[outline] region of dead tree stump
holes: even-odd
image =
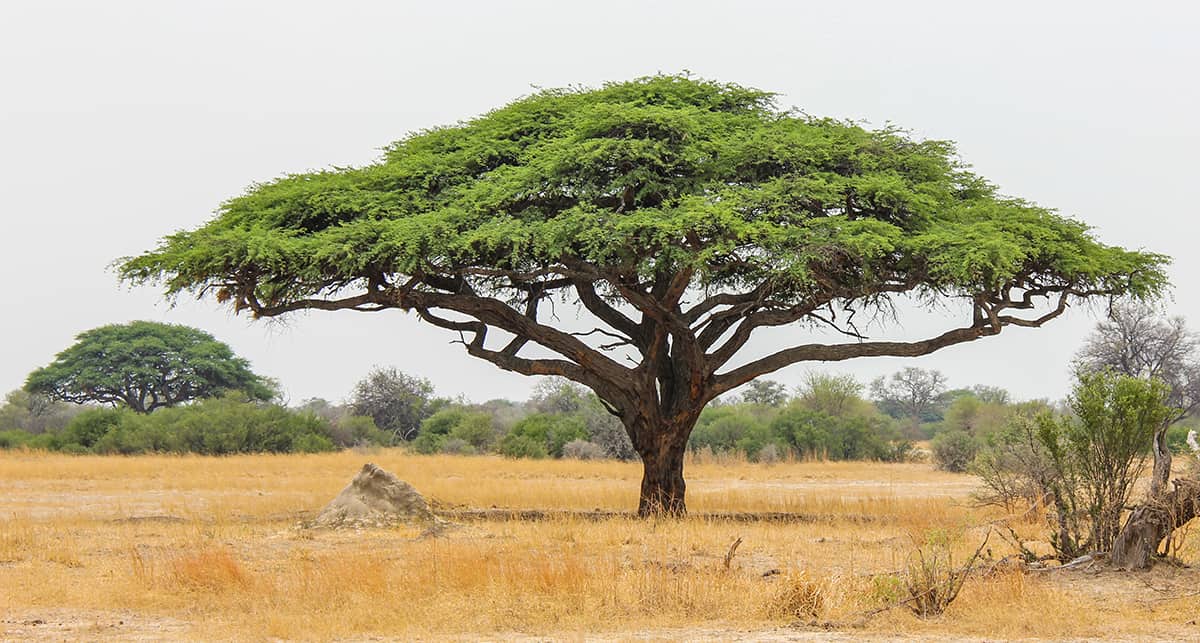
[[[1140,570],[1149,568],[1161,542],[1200,513],[1200,481],[1185,479],[1173,480],[1174,490],[1134,509],[1113,544],[1110,560],[1115,567],[1127,570]]]

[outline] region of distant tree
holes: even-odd
[[[798,392],[796,402],[807,409],[824,413],[836,417],[866,413],[876,413],[874,409],[866,410],[871,405],[862,398],[863,385],[850,375],[829,375],[814,372],[807,375]]]
[[[955,429],[938,434],[932,441],[932,449],[934,460],[938,467],[944,470],[952,472],[965,472],[974,459],[978,451],[979,443],[973,436],[964,431]]]
[[[982,402],[989,404],[1008,405],[1011,400],[1009,392],[1005,389],[999,387],[984,385],[974,385],[968,389],[974,396]]]
[[[164,283],[169,296],[194,292],[262,318],[303,310],[414,311],[424,322],[452,331],[469,355],[524,375],[558,375],[588,387],[620,418],[644,463],[639,514],[685,514],[684,456],[689,435],[709,400],[792,364],[873,356],[915,357],[1000,333],[1009,326],[1039,327],[1064,313],[1070,304],[1096,297],[1157,295],[1165,286],[1164,257],[1100,244],[1083,224],[1001,192],[966,167],[950,142],[917,139],[893,126],[871,131],[858,124],[780,108],[769,92],[684,76],[656,76],[594,88],[548,89],[454,126],[423,130],[391,145],[376,164],[284,176],[226,201],[207,225],[168,236],[158,248],[123,262],[125,280]],[[907,295],[964,302],[967,316],[913,342],[863,338],[852,322],[855,311],[870,314]],[[572,333],[546,310],[557,300],[585,307],[591,331]],[[794,342],[758,357],[745,355],[756,334],[785,326]],[[833,327],[850,339],[826,343],[808,343],[804,326]]]
[[[350,404],[353,414],[371,417],[380,429],[391,432],[398,439],[407,441],[415,437],[423,421],[437,410],[438,402],[433,398],[434,386],[426,379],[407,375],[392,367],[376,367],[355,385]]]
[[[124,406],[142,414],[198,399],[216,397],[230,391],[241,391],[252,399],[269,400],[277,395],[273,382],[252,372],[246,360],[236,357],[229,347],[204,331],[186,326],[144,321],[103,326],[78,334],[76,344],[60,353],[51,364],[30,374],[24,388],[31,393],[74,403],[96,403]]]
[[[542,378],[535,386],[530,398],[531,405],[538,413],[548,413],[571,414],[579,411],[586,405],[586,398],[589,393],[588,389],[561,377]]]
[[[0,431],[17,430],[33,434],[39,434],[63,429],[74,415],[81,411],[79,407],[61,402],[40,394],[32,394],[22,388],[6,394],[4,405],[0,405]]]
[[[1110,369],[1129,376],[1163,381],[1169,389],[1167,403],[1177,409],[1154,434],[1153,447],[1155,459],[1151,478],[1150,495],[1155,498],[1165,490],[1170,474],[1172,457],[1166,437],[1170,425],[1195,411],[1200,404],[1200,337],[1187,328],[1185,320],[1181,317],[1164,318],[1157,309],[1147,304],[1126,302],[1112,305],[1108,319],[1101,321],[1075,357],[1075,366],[1081,372],[1089,373]]]
[[[741,396],[743,402],[768,406],[782,406],[788,399],[786,388],[777,381],[763,379],[757,379],[747,384]]]
[[[956,397],[944,411],[942,420],[938,432],[961,432],[976,438],[980,438],[994,434],[1004,429],[1008,421],[1011,410],[1009,405],[993,402],[987,402],[972,394]]]
[[[946,386],[946,378],[940,371],[923,369],[914,367],[907,367],[889,377],[880,376],[871,383],[871,394],[883,412],[896,418],[909,420],[913,429],[924,422],[941,420],[939,409]]]

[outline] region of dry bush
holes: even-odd
[[[810,620],[822,617],[825,613],[830,587],[827,579],[813,580],[806,572],[794,571],[780,579],[777,589],[770,599],[768,610],[773,616],[804,620]]]
[[[958,596],[972,571],[974,565],[987,542],[987,537],[962,567],[955,564],[953,549],[954,541],[958,537],[943,530],[931,531],[910,555],[901,576],[907,595],[903,602],[920,618],[939,617]]]

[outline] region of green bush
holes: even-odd
[[[30,439],[31,435],[27,432],[15,429],[0,431],[0,449],[10,449],[25,446]]]
[[[458,438],[450,437],[445,440],[442,446],[442,453],[454,455],[472,455],[478,453],[477,449],[465,440]]]
[[[485,451],[492,446],[496,439],[496,432],[494,428],[491,415],[487,413],[473,412],[465,415],[448,433],[448,437],[453,440],[459,440],[471,446],[474,451]]]
[[[393,444],[394,434],[379,428],[370,416],[346,415],[332,420],[330,428],[330,438],[334,446],[341,448],[356,446],[372,445],[387,446]]]
[[[501,453],[513,457],[542,457],[549,455],[557,458],[562,457],[564,445],[573,440],[586,440],[587,432],[584,420],[576,416],[535,413],[516,423],[501,442]]]
[[[801,406],[794,406],[778,416],[771,424],[771,431],[780,441],[788,446],[800,457],[818,457],[833,460],[872,460],[891,461],[902,459],[908,450],[908,445],[894,428],[894,422],[879,414],[835,416],[819,411],[810,410]]]
[[[770,436],[764,432],[764,423],[752,411],[753,405],[744,404],[705,407],[691,434],[688,441],[689,448],[695,451],[707,447],[716,453],[732,451],[739,448],[743,450],[750,449],[755,451],[768,441]]]
[[[548,453],[543,442],[531,436],[511,432],[502,439],[500,446],[500,453],[508,457],[517,458],[533,458],[538,459],[547,457]]]
[[[228,397],[208,399],[190,405],[161,409],[146,416],[123,409],[90,409],[75,416],[61,433],[32,436],[25,440],[26,446],[72,453],[134,454],[152,452],[196,453],[211,455],[259,452],[317,452],[334,450],[336,446],[330,422],[309,412],[296,412],[277,405],[248,401],[244,396],[234,395]],[[358,434],[372,428],[363,425]]]
[[[420,426],[419,435],[431,434],[438,435],[448,435],[452,429],[463,421],[470,414],[465,408],[454,406],[440,410],[424,420]]]
[[[435,454],[441,452],[445,443],[449,438],[445,434],[421,432],[413,442],[412,440],[411,446],[414,451],[421,454],[428,455]]]
[[[1178,423],[1169,427],[1166,433],[1166,443],[1171,452],[1177,454],[1188,454],[1192,453],[1192,449],[1187,443],[1187,436],[1190,430],[1197,429],[1196,423],[1190,420],[1186,423]]]
[[[934,460],[939,468],[951,472],[965,472],[974,460],[979,450],[979,442],[964,430],[953,429],[938,434],[932,441],[932,448]]]
[[[101,438],[119,424],[133,412],[123,409],[96,408],[86,410],[71,419],[62,433],[63,444],[74,444],[87,449],[94,447]]]

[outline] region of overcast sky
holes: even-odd
[[[1087,221],[1105,242],[1171,254],[1174,297],[1168,308],[1200,327],[1194,199],[1200,142],[1200,11],[1190,2],[1004,2],[447,2],[68,2],[7,0],[0,4],[0,237],[0,393],[14,389],[84,330],[107,323],[147,318],[202,327],[251,360],[257,371],[280,380],[293,403],[312,396],[340,400],[373,365],[390,365],[431,379],[442,395],[524,398],[534,381],[468,357],[445,333],[401,313],[311,313],[270,324],[232,316],[210,300],[167,306],[153,288],[123,288],[108,267],[114,259],[152,248],[164,234],[203,224],[222,200],[282,173],[371,162],[381,147],[411,131],[469,118],[541,87],[589,84],[679,70],[781,93],[781,102],[814,114],[900,124],[922,137],[955,139],[964,158],[1005,191]],[[953,385],[988,384],[1006,387],[1019,398],[1060,397],[1069,389],[1068,361],[1100,313],[1075,310],[1040,330],[1017,329],[916,360],[875,359],[829,365],[797,365],[772,377],[793,386],[812,367],[869,378],[909,365],[943,370]],[[874,328],[874,337],[910,337],[965,321],[957,310],[905,318],[900,329]],[[803,330],[765,338],[758,349],[802,341]]]

